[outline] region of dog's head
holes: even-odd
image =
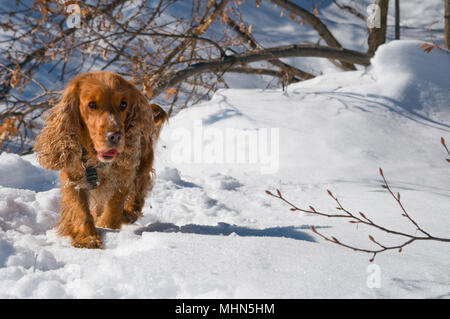
[[[75,85],[78,93],[79,101],[79,109],[82,127],[85,131],[84,138],[88,138],[92,143],[97,156],[100,161],[105,162],[113,161],[119,152],[123,151],[125,143],[125,127],[126,121],[135,106],[139,103],[136,94],[136,90],[134,86],[118,75],[113,73],[99,72],[87,74],[76,79]]]
[[[75,156],[80,156],[81,146],[93,152],[101,162],[112,162],[123,151],[127,144],[127,139],[133,138],[139,132],[147,133],[150,139],[156,139],[163,123],[167,118],[167,114],[156,104],[149,105],[145,98],[135,85],[115,73],[99,71],[80,75],[70,82],[66,88],[59,104],[54,107],[45,127],[38,136],[35,146],[40,162],[44,167],[52,169],[61,169]]]

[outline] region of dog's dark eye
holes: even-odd
[[[93,109],[97,109],[97,105],[96,102],[91,102],[93,101],[89,102],[88,107],[89,105],[89,108]]]
[[[123,111],[124,110],[126,109],[127,105],[128,104],[124,101],[122,101],[119,106],[119,109]]]

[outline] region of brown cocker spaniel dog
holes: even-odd
[[[142,210],[147,192],[152,189],[154,149],[162,125],[167,119],[167,114],[156,104],[149,104],[143,94],[131,83],[116,73],[98,71],[81,75],[72,80],[67,86],[59,103],[53,107],[44,127],[36,139],[35,149],[40,163],[45,169],[60,170],[62,197],[60,211],[61,216],[57,226],[59,235],[71,237],[73,247],[102,248],[101,237],[95,226],[117,229],[123,224],[132,223],[142,216]]]

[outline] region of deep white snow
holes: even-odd
[[[406,247],[402,253],[392,252],[381,254],[370,264],[370,255],[355,252],[324,241],[308,229],[312,225],[322,232],[362,247],[373,247],[368,238],[369,233],[382,243],[397,243],[400,239],[343,221],[290,212],[287,205],[265,194],[264,190],[279,188],[288,199],[302,207],[313,207],[331,212],[336,205],[327,194],[326,189],[332,190],[347,208],[356,212],[361,211],[378,223],[415,234],[415,229],[401,213],[395,202],[382,188],[378,168],[382,167],[393,189],[401,192],[402,200],[411,216],[427,230],[437,236],[450,237],[450,165],[445,162],[445,152],[439,141],[442,135],[450,142],[450,55],[437,49],[425,54],[419,41],[394,41],[380,48],[368,69],[352,72],[329,73],[312,80],[290,86],[286,93],[280,90],[240,89],[220,90],[210,102],[183,110],[171,119],[163,131],[157,153],[155,186],[147,201],[142,220],[119,231],[101,229],[105,250],[78,249],[71,247],[68,239],[57,237],[53,228],[57,220],[60,195],[58,174],[41,169],[33,156],[0,154],[0,297],[17,298],[255,298],[391,298],[395,297],[450,298],[450,245],[436,242],[422,242]],[[240,144],[229,138],[231,133],[247,133],[251,142]],[[379,288],[373,286],[373,277],[380,274]]]

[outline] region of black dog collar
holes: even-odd
[[[99,166],[86,166],[87,161],[88,161],[87,157],[88,153],[84,147],[80,147],[82,148],[82,156],[81,161],[82,159],[82,165],[85,169],[86,173],[86,178],[90,185],[91,184],[94,189],[98,186],[98,176],[96,168]]]

